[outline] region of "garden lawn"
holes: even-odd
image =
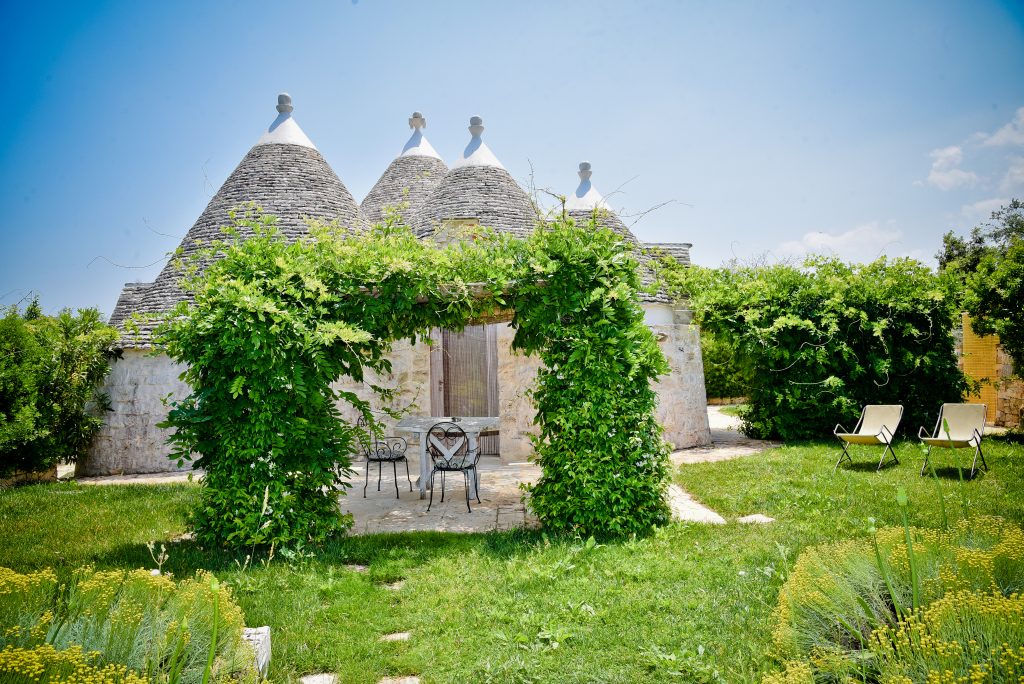
[[[643,540],[601,544],[575,539],[548,539],[536,531],[475,535],[416,533],[345,538],[315,553],[278,551],[268,564],[261,554],[245,568],[245,556],[198,549],[193,542],[170,543],[166,569],[181,577],[206,567],[231,585],[250,625],[271,624],[273,637],[272,681],[287,682],[312,672],[338,672],[342,682],[374,682],[386,675],[417,674],[426,682],[670,682],[752,682],[776,666],[769,655],[772,611],[788,566],[805,545],[866,534],[869,517],[884,525],[900,524],[895,490],[905,486],[911,501],[911,524],[937,526],[941,521],[939,489],[950,521],[968,515],[993,514],[1024,522],[1024,448],[990,440],[985,443],[991,472],[961,486],[955,470],[941,469],[939,480],[919,477],[920,452],[914,443],[897,446],[902,464],[874,473],[878,450],[854,452],[855,465],[831,474],[839,446],[814,444],[787,447],[727,462],[683,466],[676,481],[730,521],[724,527],[677,523]],[[194,485],[93,487],[57,483],[0,492],[0,564],[24,571],[46,566],[154,567],[144,542],[172,539],[183,531],[187,507],[196,500]],[[736,517],[759,512],[778,519],[768,526],[737,524]],[[380,642],[382,634],[410,630],[408,642]],[[953,464],[954,452],[938,452],[937,465]],[[386,587],[403,579],[400,589]]]

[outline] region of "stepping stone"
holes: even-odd
[[[393,583],[384,585],[385,588],[391,591],[398,591],[402,589],[405,583],[405,580],[399,580]]]
[[[271,635],[269,626],[265,626],[254,628],[243,628],[243,638],[253,649],[256,666],[261,675],[265,678],[267,674],[271,657]]]
[[[337,684],[338,679],[336,674],[329,673],[317,674],[307,675],[300,678],[300,682],[303,684]]]
[[[378,684],[420,684],[420,678],[417,676],[405,676],[401,677],[386,677],[378,681]]]
[[[775,519],[760,513],[756,513],[738,518],[738,522],[749,524],[765,524],[774,522]]]
[[[346,564],[344,567],[347,569],[355,572],[366,573],[368,572],[368,566],[361,564]]]
[[[698,522],[710,524],[725,524],[725,519],[713,510],[699,503],[688,493],[676,484],[668,487],[668,496],[673,518],[676,520]]]
[[[384,642],[408,641],[411,635],[410,632],[398,632],[400,633],[395,633],[384,635],[379,639]]]

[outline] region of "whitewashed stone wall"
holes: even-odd
[[[368,383],[396,390],[389,408],[402,411],[407,410],[411,413],[430,414],[430,346],[421,340],[413,346],[406,339],[396,343],[389,357],[392,363],[392,372],[382,376],[369,372],[366,377],[367,383],[357,383],[348,378],[342,378],[333,385],[336,390],[353,392],[362,399],[370,402],[374,409],[378,412],[377,417],[385,427],[387,434],[397,434],[390,430],[397,421],[384,414],[379,412],[382,407],[380,398],[369,389]],[[358,413],[348,402],[340,401],[338,407],[344,419],[353,425],[359,417]]]
[[[541,364],[540,359],[513,351],[511,345],[515,332],[509,324],[499,324],[496,333],[500,429],[500,458],[503,463],[525,462],[534,451],[529,435],[539,434],[539,428],[533,423],[536,413],[528,392],[533,386]]]
[[[664,438],[677,449],[706,445],[711,443],[707,412],[707,402],[698,326],[685,324],[651,325],[652,332],[661,338],[659,345],[670,366],[670,373],[662,377],[655,387],[659,398],[658,418],[664,427]]]
[[[123,358],[114,362],[106,379],[104,388],[111,401],[112,412],[106,414],[104,425],[96,437],[86,458],[76,464],[76,476],[166,472],[180,469],[167,457],[171,449],[165,444],[168,432],[155,426],[166,418],[169,409],[160,400],[169,394],[179,399],[188,395],[190,387],[178,378],[184,367],[171,361],[166,355],[150,356],[148,351],[124,349]]]
[[[178,378],[184,368],[164,355],[150,357],[145,351],[125,350],[123,359],[114,363],[105,385],[113,408],[87,456],[75,467],[79,476],[172,471],[178,469],[168,458],[167,433],[155,425],[165,419],[168,409],[160,400],[169,394],[178,399],[188,395],[189,387]],[[677,449],[710,443],[698,328],[692,325],[670,324],[651,326],[672,370],[655,385],[659,398],[658,417],[665,429],[664,437]],[[539,359],[511,351],[514,332],[508,324],[497,324],[497,337],[501,462],[524,462],[534,452],[529,436],[538,432],[534,424],[535,410],[528,395],[540,364]],[[390,407],[420,415],[430,413],[430,347],[422,341],[414,345],[401,340],[391,353],[392,373],[368,380],[396,390]],[[365,384],[343,379],[334,384],[337,390],[351,391],[380,409],[380,401]],[[338,404],[344,418],[354,423],[358,415],[345,401]],[[380,417],[389,435],[396,421],[381,413]]]

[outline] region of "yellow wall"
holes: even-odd
[[[997,350],[999,340],[997,336],[993,335],[983,337],[976,335],[970,325],[970,318],[964,313],[962,318],[963,332],[963,368],[965,373],[973,379],[978,380],[985,378],[992,380],[998,379]],[[980,396],[971,396],[964,399],[969,403],[982,403],[988,405],[987,420],[990,424],[995,418],[995,411],[997,403],[997,389],[991,384],[987,383],[982,386]]]

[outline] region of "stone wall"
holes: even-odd
[[[527,391],[532,388],[541,364],[540,359],[513,351],[511,345],[515,332],[509,324],[496,324],[497,363],[500,427],[500,456],[502,463],[524,462],[534,453],[530,435],[540,434],[534,422],[536,412]]]
[[[333,385],[336,390],[353,392],[362,399],[370,402],[387,434],[396,434],[391,430],[397,421],[381,411],[381,398],[371,391],[367,383],[394,389],[395,393],[388,408],[399,410],[408,410],[414,414],[430,414],[430,346],[421,340],[415,345],[403,340],[396,343],[389,357],[392,363],[392,373],[381,376],[371,372],[367,374],[366,383],[359,383],[344,377]],[[338,406],[344,419],[353,424],[358,420],[359,414],[348,402],[340,401]]]
[[[659,339],[659,345],[670,366],[670,373],[662,377],[655,387],[659,398],[658,418],[664,427],[664,438],[676,449],[707,445],[711,442],[699,331],[698,326],[685,324],[651,325],[651,330]]]
[[[155,425],[164,420],[168,412],[161,399],[169,394],[181,399],[189,393],[189,386],[178,378],[184,367],[172,362],[166,355],[150,356],[146,350],[126,349],[123,353],[123,358],[114,362],[106,379],[104,388],[111,401],[112,412],[108,413],[103,426],[97,435],[87,456],[76,464],[76,476],[83,476],[162,472],[180,470],[168,457],[170,449],[165,443],[168,433]]]
[[[78,476],[130,473],[151,473],[178,469],[167,457],[166,432],[155,426],[168,415],[160,399],[169,394],[181,399],[190,388],[178,378],[183,368],[163,355],[154,357],[141,350],[125,350],[123,359],[114,363],[105,385],[113,408],[86,458],[75,467]],[[660,337],[659,344],[670,365],[671,373],[655,385],[659,396],[658,418],[665,427],[665,438],[677,449],[710,443],[698,328],[690,324],[652,325],[652,331]],[[528,394],[540,364],[539,359],[511,351],[514,332],[508,324],[496,324],[501,459],[503,463],[526,461],[533,452],[529,436],[536,433],[535,411]],[[430,347],[422,341],[414,345],[401,340],[391,353],[392,372],[383,377],[370,376],[369,381],[397,390],[389,407],[422,415],[430,414]],[[370,403],[379,412],[382,402],[364,384],[343,379],[334,384],[337,390],[353,392]],[[344,419],[354,423],[359,416],[346,401],[338,404]],[[393,434],[395,420],[378,412],[388,434]]]
[[[999,426],[1012,427],[1021,427],[1024,423],[1024,381],[1013,377],[1013,364],[1009,355],[1000,346],[997,355],[998,382],[995,415],[995,424]]]

